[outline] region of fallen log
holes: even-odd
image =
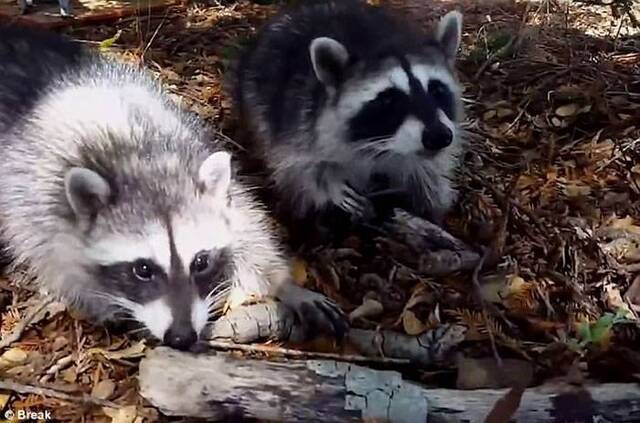
[[[280,362],[243,359],[220,353],[197,355],[182,353],[166,348],[156,348],[140,364],[139,382],[141,395],[165,414],[170,416],[195,417],[212,420],[252,418],[271,421],[288,421],[359,422],[364,418],[398,422],[425,422],[427,417],[427,402],[420,387],[404,380],[396,371],[378,371],[351,364],[329,360],[286,361]]]
[[[473,270],[480,260],[481,256],[469,246],[449,233],[443,228],[426,220],[408,213],[402,210],[396,209],[390,221],[384,226],[390,235],[407,245],[420,255],[419,264],[419,270],[422,274],[434,276],[441,276],[461,271]]]
[[[251,418],[270,421],[292,421],[353,422],[362,420],[396,422],[483,422],[497,401],[502,400],[509,389],[488,389],[469,391],[442,389],[429,389],[403,379],[399,372],[375,370],[347,363],[330,360],[271,361],[238,358],[222,353],[194,355],[162,347],[150,351],[140,364],[139,382],[141,395],[165,414],[171,416],[195,417],[213,420]],[[519,422],[640,422],[640,386],[636,384],[601,384],[583,387],[567,385],[545,386],[527,389],[522,396],[519,407],[513,418]]]
[[[370,357],[385,357],[408,360],[414,364],[425,367],[439,363],[449,357],[457,345],[464,340],[466,329],[458,325],[444,325],[415,337],[388,330],[376,331],[372,330],[352,329],[346,334],[346,341],[357,348],[364,355]],[[219,342],[243,344],[261,341],[273,341],[296,342],[302,340],[304,331],[295,318],[292,311],[280,303],[274,301],[237,307],[208,327],[202,338],[214,345]]]

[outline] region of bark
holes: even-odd
[[[396,422],[460,422],[483,422],[497,401],[501,400],[509,389],[488,389],[469,391],[425,388],[403,379],[399,372],[375,370],[352,364],[330,360],[273,361],[255,360],[218,353],[195,355],[162,347],[151,351],[141,362],[139,378],[141,395],[167,415],[205,418],[210,420],[252,418],[270,421],[292,421],[353,422],[365,420]],[[640,387],[635,384],[602,384],[583,387],[564,385],[545,386],[527,389],[524,393],[514,419],[519,422],[640,422]]]

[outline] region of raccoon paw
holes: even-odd
[[[281,300],[293,310],[303,329],[306,337],[311,337],[311,335],[318,331],[334,336],[338,339],[342,339],[348,330],[349,325],[345,314],[336,303],[324,295],[298,286],[288,288],[288,294]]]
[[[360,219],[367,220],[371,218],[374,214],[374,208],[372,202],[365,196],[357,192],[349,186],[345,185],[342,191],[342,198],[338,206],[339,208],[353,216],[356,220]]]

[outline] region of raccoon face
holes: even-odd
[[[232,231],[228,217],[229,207],[228,193],[231,175],[229,154],[220,152],[211,155],[201,166],[193,187],[193,193],[185,199],[185,204],[171,214],[157,211],[154,219],[134,220],[138,225],[110,225],[119,229],[114,231],[107,225],[92,229],[88,237],[85,254],[87,270],[95,296],[112,305],[116,316],[135,320],[156,338],[171,347],[184,350],[192,346],[211,317],[220,311],[229,291],[234,270],[232,258]],[[66,179],[67,199],[80,224],[95,220],[101,213],[106,214],[111,194],[109,184],[92,170],[75,168],[68,172]]]
[[[326,38],[315,39],[310,46],[313,66],[317,77],[327,88],[329,96],[334,98],[333,121],[341,123],[342,139],[355,145],[358,150],[369,151],[375,154],[392,153],[432,157],[449,146],[457,140],[457,123],[461,113],[460,90],[452,71],[461,36],[461,15],[457,12],[451,12],[440,20],[435,45],[425,45],[421,55],[389,57],[374,72],[364,73],[356,70],[349,76],[350,70],[358,64],[349,64],[349,52],[337,41]]]

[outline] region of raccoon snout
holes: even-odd
[[[164,336],[163,342],[170,347],[178,350],[185,351],[190,349],[198,340],[198,336],[196,332],[190,324],[173,324],[166,332]]]
[[[453,134],[450,129],[443,125],[440,125],[435,127],[424,130],[422,136],[422,143],[425,149],[432,151],[438,151],[443,149],[449,146],[453,141]]]

